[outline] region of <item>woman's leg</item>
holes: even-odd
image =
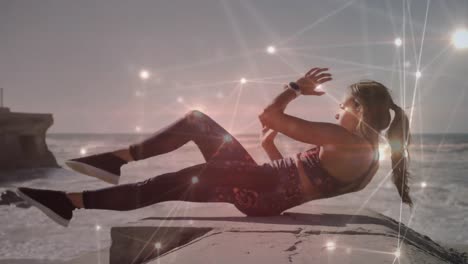
[[[170,152],[182,146],[191,140],[196,144],[202,153],[206,161],[210,161],[213,158],[227,160],[238,160],[240,159],[253,164],[257,164],[254,160],[238,141],[227,131],[209,116],[197,110],[191,110],[181,118],[138,143],[129,145],[129,151],[132,157],[135,161]]]
[[[102,209],[123,211],[136,209],[160,202],[169,201],[214,202],[224,202],[235,203],[235,190],[242,188],[249,188],[257,190],[270,190],[276,186],[277,182],[274,172],[267,167],[243,163],[243,167],[223,166],[218,166],[222,163],[202,163],[182,169],[176,172],[166,173],[146,180],[142,182],[127,184],[95,190],[84,191],[82,194],[78,193],[72,193],[68,194],[75,206],[90,209]],[[78,203],[81,199],[83,203],[82,206]],[[215,192],[222,189],[224,193]]]

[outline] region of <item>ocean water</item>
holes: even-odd
[[[303,206],[332,205],[344,205],[368,207],[397,220],[438,242],[453,244],[468,244],[468,138],[468,134],[426,134],[414,135],[410,151],[411,158],[410,169],[411,175],[410,182],[411,194],[416,207],[411,215],[408,206],[401,204],[396,188],[391,181],[391,170],[388,149],[382,143],[381,152],[380,169],[367,187],[362,191],[322,200],[311,201]],[[150,216],[154,216],[157,208],[178,206],[178,209],[200,206],[198,203],[169,201],[132,211],[123,212],[100,210],[80,210],[76,211],[69,227],[64,228],[54,223],[34,207],[24,208],[11,205],[0,204],[0,259],[19,260],[31,259],[70,260],[83,254],[110,246],[110,227]],[[68,170],[64,164],[65,160],[80,156],[82,150],[86,150],[86,155],[113,150],[141,140],[148,135],[104,134],[47,134],[46,141],[62,168],[44,168],[0,173],[0,193],[21,186],[72,191],[101,188],[109,185],[96,179]],[[125,165],[122,169],[121,183],[136,182],[168,172],[174,171],[205,161],[194,142],[190,142],[175,151],[165,154]],[[268,157],[259,144],[259,134],[245,134],[235,136],[259,164],[269,161]],[[312,146],[291,139],[279,134],[275,140],[284,157],[306,150]],[[100,225],[100,230],[96,230],[96,225]]]

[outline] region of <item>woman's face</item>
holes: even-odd
[[[351,132],[354,133],[355,130],[360,118],[361,118],[361,107],[356,105],[356,102],[355,102],[353,97],[349,95],[345,97],[345,98],[339,105],[338,113],[337,113],[334,118],[338,120],[338,124],[342,126]]]

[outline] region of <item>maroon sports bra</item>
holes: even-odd
[[[373,162],[367,171],[360,177],[355,181],[348,183],[344,183],[340,181],[328,173],[324,168],[320,161],[319,156],[320,146],[316,146],[304,152],[296,153],[297,157],[302,164],[305,172],[307,176],[313,185],[317,187],[317,190],[320,190],[323,197],[324,198],[330,197],[350,192],[361,184],[361,182],[365,180],[368,175],[379,160],[379,155],[378,151],[377,151]]]

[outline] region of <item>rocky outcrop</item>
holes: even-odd
[[[0,107],[0,171],[42,167],[59,167],[54,156],[48,149],[45,139],[47,130],[53,123],[53,119],[52,114],[26,113],[10,112],[9,108]]]

